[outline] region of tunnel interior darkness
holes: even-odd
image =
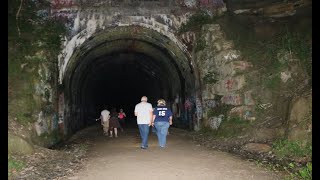
[[[86,42],[79,48],[74,53],[67,67],[63,83],[65,103],[64,121],[69,134],[93,123],[94,123],[94,118],[98,118],[102,109],[106,106],[110,109],[113,107],[118,109],[122,107],[129,117],[134,117],[134,107],[140,100],[143,95],[147,96],[150,103],[154,106],[159,98],[163,98],[167,101],[167,105],[172,108],[173,103],[179,99],[179,103],[183,103],[184,98],[192,94],[194,85],[192,71],[189,65],[186,57],[173,42],[169,41],[168,38],[158,33],[152,36],[149,32],[147,37],[144,31],[135,35],[125,33],[102,38],[97,35]],[[122,32],[129,32],[127,30]]]

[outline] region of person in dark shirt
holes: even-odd
[[[172,111],[168,108],[166,107],[166,103],[164,99],[159,99],[157,103],[157,105],[154,109],[153,114],[152,127],[153,125],[156,129],[156,133],[157,135],[160,148],[164,148],[166,145],[166,137],[168,132],[168,128],[172,125]]]
[[[113,130],[114,132],[114,137],[118,137],[117,128],[120,128],[121,127],[118,119],[118,113],[116,112],[116,108],[113,108],[111,111],[109,122],[109,126],[110,136],[108,137],[112,137],[113,135]]]

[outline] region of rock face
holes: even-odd
[[[34,150],[32,145],[30,144],[26,141],[18,136],[14,135],[10,133],[8,135],[8,152],[10,153],[17,154],[21,154],[25,155],[28,154],[32,154]]]
[[[307,96],[309,97],[302,97],[297,99],[293,104],[290,115],[289,124],[289,128],[288,139],[290,140],[294,140],[301,141],[305,143],[308,141],[311,141],[311,138],[310,139],[305,137],[311,137],[312,128],[312,103],[311,96]]]

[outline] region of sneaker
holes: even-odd
[[[147,147],[145,147],[141,146],[141,149],[147,149]]]

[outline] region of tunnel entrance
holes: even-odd
[[[62,89],[60,96],[60,103],[61,115],[64,121],[65,133],[72,133],[95,122],[93,118],[98,118],[103,107],[107,106],[110,108],[114,107],[118,109],[122,107],[129,117],[134,117],[134,108],[136,104],[140,102],[140,98],[144,95],[148,96],[148,100],[154,107],[158,98],[163,98],[167,101],[167,105],[173,110],[175,123],[176,127],[189,127],[190,122],[192,122],[192,115],[187,115],[184,109],[184,103],[186,99],[194,99],[195,93],[195,79],[191,62],[191,58],[168,37],[153,30],[137,26],[128,26],[124,27],[115,27],[96,33],[75,50],[65,68],[61,85]]]

